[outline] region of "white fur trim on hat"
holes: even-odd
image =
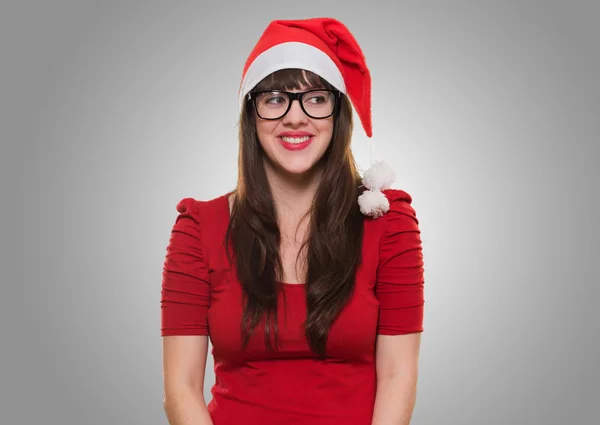
[[[309,44],[298,42],[285,42],[276,45],[266,50],[256,57],[246,72],[241,85],[239,95],[239,106],[242,107],[245,97],[259,82],[270,74],[281,69],[298,68],[308,70],[315,73],[323,78],[344,94],[346,93],[346,88],[342,73],[338,68],[333,60],[323,51]]]

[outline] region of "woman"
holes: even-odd
[[[178,215],[171,234],[164,266],[161,304],[164,370],[165,411],[171,425],[348,425],[409,424],[415,401],[420,340],[423,320],[423,261],[419,227],[410,194],[388,187],[394,175],[384,163],[377,163],[361,180],[350,149],[353,104],[370,138],[370,76],[361,51],[348,29],[336,19],[314,19],[271,22],[245,64],[240,92],[239,183],[233,191],[206,202],[184,197],[177,206]],[[209,404],[202,397],[209,335],[213,348],[215,382]]]

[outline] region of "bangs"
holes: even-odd
[[[334,87],[325,80],[316,74],[310,71],[295,68],[293,69],[285,69],[279,70],[271,74],[262,80],[252,91],[273,90],[299,90],[306,87],[306,89],[321,88],[334,89]]]

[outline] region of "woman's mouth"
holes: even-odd
[[[313,140],[315,136],[291,137],[287,137],[278,137],[278,139],[284,148],[288,150],[301,150],[307,148]]]

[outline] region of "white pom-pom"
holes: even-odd
[[[389,189],[395,178],[395,172],[388,164],[383,161],[378,161],[369,168],[364,174],[363,179],[363,183],[368,189],[375,190]]]
[[[380,217],[389,210],[390,205],[388,200],[386,196],[380,191],[365,190],[358,198],[358,203],[360,207],[361,212],[366,215],[376,218]]]

